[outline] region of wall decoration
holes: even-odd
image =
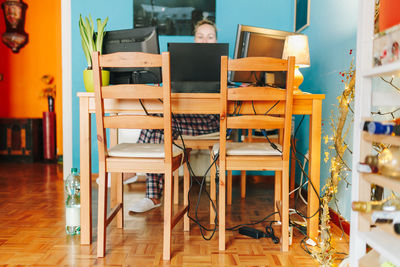
[[[2,36],[2,41],[10,48],[11,48],[14,53],[18,53],[20,48],[22,48],[28,41],[28,35],[24,30],[26,10],[28,6],[20,0],[7,0],[2,3],[2,7],[4,15],[6,26],[6,32]]]
[[[295,0],[294,7],[295,5],[294,22],[294,31],[296,32],[300,32],[309,26],[310,20],[310,1],[312,0]]]
[[[200,19],[207,19],[215,22],[215,0],[134,0],[134,28],[137,28],[149,26],[157,26],[159,36],[160,35],[193,35],[194,26]]]

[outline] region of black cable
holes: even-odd
[[[320,196],[308,175],[305,171],[301,164],[300,160],[295,156],[294,160],[295,159],[302,172],[306,178],[313,189],[313,190],[317,196],[319,201],[319,208],[315,213],[310,216],[307,216],[303,214],[297,210],[297,203],[299,196],[300,192],[298,191],[296,195],[295,204],[294,202],[295,208],[295,210],[296,214],[297,214],[303,218],[308,219],[312,218],[318,214],[321,211],[322,207],[321,209],[322,204]],[[296,129],[294,133],[293,140],[295,140],[298,131],[305,117],[305,115],[303,115],[301,120]],[[300,154],[306,159],[305,155],[302,154],[296,150],[295,146],[292,146],[293,152],[294,150],[294,155]],[[301,185],[302,186],[304,185],[306,181]]]
[[[275,101],[275,104],[269,109],[263,114],[266,115],[281,101],[279,99],[276,103]]]
[[[278,244],[280,240],[279,239],[274,233],[274,229],[272,228],[272,224],[276,221],[271,221],[269,226],[266,226],[265,233],[265,237],[270,238],[271,238],[274,244]]]
[[[218,216],[215,216],[215,225],[213,229],[209,229],[201,224],[198,217],[198,210],[201,198],[201,195],[204,190],[208,198],[212,204],[214,211],[218,214],[216,206],[214,202],[211,198],[208,192],[204,187],[205,179],[208,173],[212,166],[216,164],[218,157],[216,157],[212,163],[206,171],[200,182],[195,175],[188,160],[188,155],[184,155],[189,172],[190,180],[190,184],[188,194],[188,209],[187,214],[189,219],[190,219],[198,225],[203,239],[207,240],[211,240],[215,233],[217,229],[217,220]],[[199,194],[196,204],[195,211],[195,219],[190,214],[190,210],[191,204],[190,199],[190,195],[193,185],[193,179],[200,185]],[[177,130],[183,145],[184,151],[186,151],[186,149],[182,135],[180,125],[175,118],[174,114],[172,112],[171,114],[177,126]],[[203,231],[211,231],[212,233],[210,237],[205,236]]]
[[[254,100],[252,100],[251,102],[252,104],[252,108],[255,116],[256,115],[257,115],[254,105]]]
[[[140,104],[141,104],[142,107],[146,115],[149,116],[150,115],[142,102],[142,99],[138,99]]]
[[[254,225],[264,222],[270,217],[273,215],[279,213],[277,212],[273,212],[262,219],[253,223],[249,223],[241,224],[231,227],[225,229],[231,231],[234,231],[239,230],[237,229],[243,226],[247,226]]]

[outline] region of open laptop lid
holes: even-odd
[[[188,81],[193,82],[220,82],[220,64],[221,56],[225,55],[228,56],[229,52],[229,45],[226,43],[168,43],[168,49],[170,56],[171,82],[184,82]]]

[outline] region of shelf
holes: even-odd
[[[392,235],[380,229],[375,228],[368,232],[359,232],[359,237],[363,240],[380,254],[397,266],[400,266],[400,255],[399,251],[400,243],[400,239],[398,239]]]
[[[366,77],[384,76],[399,75],[400,73],[400,62],[398,61],[396,62],[395,62],[383,65],[382,66],[372,67],[365,70],[363,76]]]
[[[370,134],[367,132],[363,132],[363,138],[365,141],[390,144],[397,146],[400,146],[400,136],[395,136],[379,134]]]
[[[374,226],[370,229],[378,229],[381,231],[385,232],[390,235],[399,242],[400,242],[400,235],[395,232],[394,229],[394,224],[392,223],[378,223],[372,224],[372,218],[371,220],[372,213],[359,212],[359,216],[361,217],[371,225],[373,225]]]
[[[369,174],[364,173],[360,173],[363,178],[364,179],[369,182],[369,183],[378,185],[385,188],[388,188],[394,191],[399,192],[400,192],[400,179],[392,178],[391,178],[377,174],[373,174],[367,173]]]

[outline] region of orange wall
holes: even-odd
[[[61,55],[61,1],[57,0],[23,0],[28,6],[26,14],[25,32],[29,33],[29,42],[16,55],[1,42],[0,45],[0,71],[3,75],[3,81],[0,81],[0,117],[13,118],[42,118],[42,112],[48,110],[47,103],[47,99],[39,97],[43,84],[41,81],[41,77],[46,74],[52,75],[54,77],[57,90],[57,94],[55,104],[55,108],[57,124],[57,154],[62,154],[62,96]],[[5,25],[3,12],[1,9],[0,22],[0,34],[5,33]]]

